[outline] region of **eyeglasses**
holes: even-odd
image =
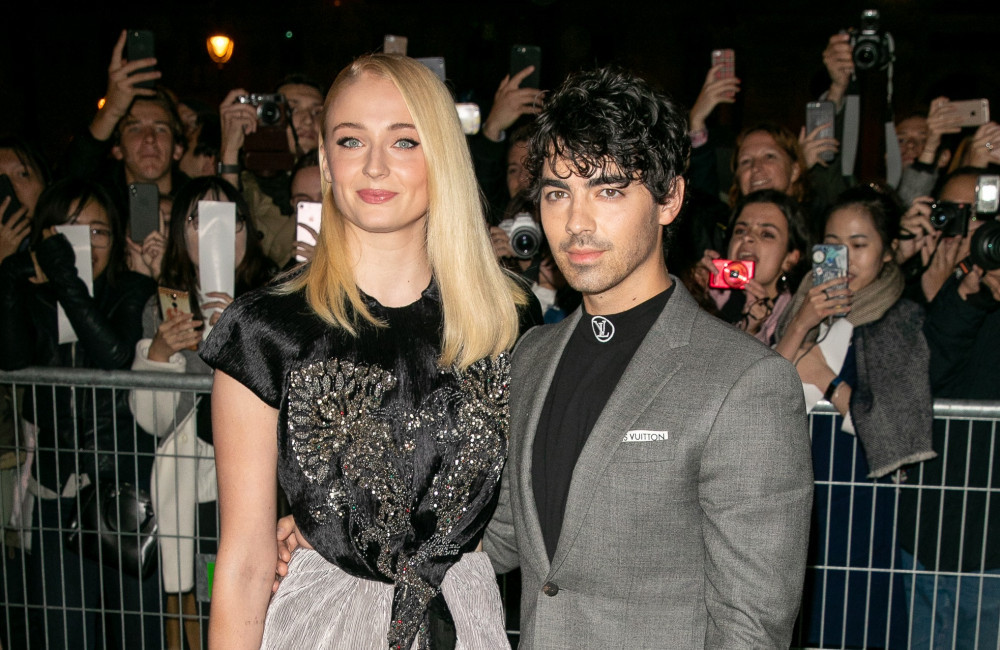
[[[199,226],[199,217],[197,210],[186,218],[186,225],[196,231],[197,231]],[[246,226],[246,221],[238,216],[235,222],[235,232],[238,233],[242,232]]]
[[[110,246],[112,233],[109,229],[93,226],[90,229],[91,248],[96,249],[102,249]],[[68,222],[69,225],[84,225],[76,223],[79,215],[73,215]]]

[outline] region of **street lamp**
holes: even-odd
[[[220,67],[228,61],[232,55],[233,49],[233,41],[225,35],[218,34],[212,36],[207,39],[207,47],[210,58],[220,66]]]

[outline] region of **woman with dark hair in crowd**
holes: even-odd
[[[811,643],[882,648],[889,638],[891,648],[899,642],[900,627],[905,621],[901,579],[894,581],[887,571],[870,571],[895,566],[896,547],[893,532],[894,494],[873,482],[869,488],[837,484],[878,479],[885,483],[896,469],[937,456],[931,445],[932,405],[928,374],[929,352],[922,330],[923,308],[903,297],[904,279],[893,259],[902,208],[890,192],[874,186],[862,186],[846,191],[832,207],[825,222],[823,243],[847,246],[847,284],[842,277],[814,285],[810,275],[802,283],[779,326],[776,350],[795,364],[802,380],[809,409],[822,398],[834,405],[839,415],[833,423],[828,416],[813,415],[814,466],[817,480],[813,525],[817,532],[813,539],[828,540],[826,548],[810,548],[810,565],[848,565],[865,571],[828,570],[807,588],[802,620]],[[890,609],[899,616],[886,620],[890,592],[898,599]]]
[[[151,481],[153,502],[159,525],[160,566],[168,616],[166,630],[168,647],[182,647],[177,615],[181,610],[192,619],[184,624],[187,635],[185,647],[199,647],[201,638],[194,595],[195,540],[215,539],[216,480],[211,432],[210,397],[197,398],[193,393],[133,389],[129,403],[140,427],[160,439]],[[187,182],[175,196],[159,286],[188,293],[192,313],[177,311],[162,313],[158,295],[150,298],[142,315],[143,339],[137,344],[133,369],[174,373],[211,374],[211,369],[197,354],[204,338],[233,297],[220,293],[201,294],[198,267],[198,202],[204,200],[232,202],[236,208],[235,292],[237,296],[267,283],[277,272],[277,266],[263,254],[246,202],[236,188],[217,176],[203,176]],[[201,541],[197,553],[215,553],[215,544]],[[205,312],[213,309],[206,326]]]
[[[791,301],[791,289],[796,286],[801,278],[801,263],[807,259],[807,232],[800,205],[793,198],[777,190],[768,189],[756,191],[738,199],[728,230],[730,235],[725,258],[738,261],[750,261],[754,263],[754,275],[745,285],[745,289],[710,289],[709,294],[723,319],[736,325],[768,345],[773,345],[778,321]],[[703,267],[706,273],[719,274],[711,260],[721,257],[714,251],[706,251]]]
[[[62,528],[77,510],[84,486],[95,483],[101,494],[125,482],[147,489],[154,445],[135,433],[122,391],[62,387],[26,395],[24,412],[37,428],[37,451],[32,472],[38,497],[26,581],[32,610],[30,632],[33,639],[45,639],[50,647],[122,647],[142,642],[152,648],[161,642],[157,618],[159,590],[156,578],[140,579],[64,548]],[[113,200],[96,184],[79,180],[63,180],[52,185],[39,197],[32,225],[29,250],[13,254],[0,264],[0,368],[7,370],[39,365],[110,370],[130,368],[136,342],[141,336],[141,310],[156,287],[150,279],[127,270],[124,252],[124,236]],[[73,246],[59,230],[65,223],[89,227],[91,260],[76,260]],[[92,265],[92,291],[77,272],[79,264]],[[119,454],[128,454],[128,462],[119,462]]]
[[[0,140],[0,175],[7,176],[14,193],[13,197],[0,199],[0,262],[25,246],[38,198],[51,180],[51,173],[47,163],[39,151],[31,144],[19,136],[13,135],[1,135]],[[21,209],[10,211],[14,198],[20,203]]]

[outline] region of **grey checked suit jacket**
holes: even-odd
[[[515,350],[511,381],[511,441],[498,508],[483,543],[498,573],[522,567],[521,649],[705,648],[788,648],[801,597],[813,490],[810,444],[801,383],[793,366],[753,338],[703,312],[676,278],[677,288],[636,353],[594,427],[575,468],[554,560],[550,564],[540,531],[531,480],[532,449],[540,412],[561,354],[580,317],[580,311],[556,325],[537,328],[528,333]],[[623,442],[629,431],[667,432],[659,440]]]

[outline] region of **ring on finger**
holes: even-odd
[[[989,141],[985,143],[985,147],[988,151],[992,152],[994,148],[991,142],[990,143]]]

